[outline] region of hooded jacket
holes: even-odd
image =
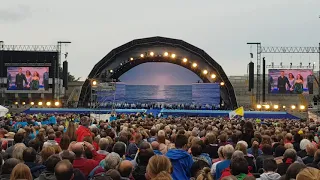
[[[56,180],[56,178],[53,172],[45,171],[43,172],[42,172],[38,178],[35,180]]]
[[[281,177],[281,175],[275,172],[267,172],[269,173],[264,173],[259,176],[261,177],[256,180],[279,180]]]
[[[190,178],[190,170],[193,163],[193,160],[190,154],[187,153],[187,151],[180,149],[170,149],[166,154],[166,155],[170,160],[172,164],[173,168],[172,178],[175,180],[189,180]]]
[[[25,162],[25,166],[26,164],[30,169],[32,175],[34,179],[39,177],[42,172],[46,170],[46,167],[45,166],[40,164],[40,165],[36,163],[32,162]]]

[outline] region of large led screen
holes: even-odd
[[[279,94],[313,94],[314,80],[313,71],[310,69],[269,69],[269,73],[267,82],[268,84],[268,93]]]
[[[10,90],[48,90],[49,88],[49,67],[7,67],[7,89]]]

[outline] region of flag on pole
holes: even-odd
[[[242,116],[243,118],[244,114],[244,108],[242,107],[237,108],[236,110],[229,112],[229,119],[233,119],[234,117],[238,115],[238,116]]]

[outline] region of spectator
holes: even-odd
[[[44,165],[38,164],[36,162],[36,158],[37,154],[36,152],[33,148],[29,147],[30,148],[26,148],[23,152],[23,160],[26,165],[30,168],[31,173],[33,177],[34,178],[38,178],[43,171],[45,171],[46,167]]]
[[[274,158],[275,156],[274,160],[278,163],[276,164],[279,164],[283,162],[283,156],[286,150],[286,148],[282,145],[280,145],[276,147],[275,149]]]
[[[199,160],[193,163],[190,171],[191,173],[191,178],[189,179],[196,179],[199,175],[199,174],[203,173],[203,169],[205,168],[209,168],[208,164],[204,161],[203,160]]]
[[[48,135],[48,139],[45,143],[44,141],[43,148],[50,146],[57,145],[60,145],[55,141],[55,137],[56,137],[54,133],[52,133]]]
[[[287,170],[283,177],[280,178],[283,179],[288,180],[295,179],[296,179],[296,177],[299,173],[302,170],[306,168],[306,166],[302,164],[298,163],[294,163],[290,165]]]
[[[22,162],[23,160],[23,152],[26,148],[26,147],[23,143],[19,143],[15,145],[14,148],[13,152],[12,153],[12,157],[18,159]]]
[[[43,148],[40,154],[41,156],[41,161],[44,162],[52,155],[55,154],[55,150],[52,146],[48,146],[48,147]]]
[[[219,158],[218,160],[214,162],[211,168],[211,173],[214,178],[216,172],[216,168],[217,164],[224,160],[223,153],[223,147],[225,146],[220,146],[218,150],[218,154]]]
[[[199,161],[197,160],[202,160],[206,162],[210,168],[211,164],[212,166],[212,162],[210,158],[210,157],[203,156],[202,153],[202,147],[198,144],[193,144],[191,148],[192,158],[194,162]]]
[[[53,155],[49,157],[45,163],[44,161],[44,164],[46,168],[46,170],[41,173],[38,179],[39,180],[54,180],[56,179],[54,173],[54,169],[57,164],[58,163],[62,160],[61,159],[58,155]]]
[[[66,134],[70,139],[71,143],[73,141],[77,141],[76,127],[74,122],[70,121],[68,124],[68,128],[67,129]]]
[[[14,136],[14,145],[9,147],[9,148],[6,149],[6,153],[10,156],[8,157],[12,157],[12,152],[13,154],[14,147],[16,144],[23,143],[24,137],[24,135],[20,133],[16,133]]]
[[[193,163],[192,157],[187,153],[187,147],[188,139],[185,135],[179,134],[176,137],[175,143],[175,147],[178,149],[171,149],[167,152],[166,156],[169,158],[172,164],[173,168],[172,178],[175,180],[186,180],[190,178],[190,169]]]
[[[247,153],[247,148],[245,144],[247,143],[243,141],[244,142],[239,141],[237,144],[235,149],[240,151],[243,152],[244,156],[244,157],[247,161],[248,162],[248,166],[249,172],[253,173],[257,171],[256,170],[255,159],[253,155]]]
[[[306,156],[307,156],[306,148],[307,144],[308,144],[312,143],[307,139],[303,139],[302,141],[301,139],[300,146],[300,150],[297,154],[299,157],[304,158]]]
[[[133,177],[136,179],[141,179],[141,180],[145,179],[145,176],[146,170],[149,160],[154,154],[153,150],[151,148],[147,148],[143,149],[141,148],[138,153],[137,158],[137,164],[133,162],[133,164],[136,164],[136,166],[133,172]],[[146,145],[149,145],[147,142]],[[143,146],[143,142],[142,145],[140,146]]]
[[[172,173],[172,166],[170,160],[165,156],[160,155],[156,155],[151,158],[150,158],[149,162],[147,166],[146,173],[147,179],[155,179],[163,177],[170,177],[171,180],[171,178],[170,174]]]
[[[21,179],[26,180],[33,180],[33,179],[30,169],[25,164],[21,163],[17,164],[13,169],[10,177],[10,180],[20,180],[18,179],[23,180]]]
[[[307,143],[306,150],[307,155],[302,159],[304,164],[308,164],[313,162],[314,161],[314,157],[315,153],[317,150],[317,149],[313,143],[309,143],[308,145]]]
[[[309,167],[307,167],[300,171],[296,177],[296,180],[319,180],[320,174],[320,170],[315,168]]]
[[[20,160],[13,158],[9,158],[11,159],[7,159],[4,163],[2,167],[1,175],[0,179],[3,180],[9,180],[12,172],[15,166],[21,162]]]
[[[54,173],[56,178],[56,180],[70,180],[74,179],[74,175],[73,168],[72,164],[67,160],[64,160],[60,161],[60,162],[56,164]]]
[[[265,171],[261,174],[259,179],[257,180],[279,180],[281,177],[281,175],[277,173],[276,172],[277,168],[277,164],[275,160],[273,159],[265,159],[263,163],[263,171]]]
[[[60,143],[62,138],[61,135],[62,137],[62,132],[60,131],[56,131],[55,135],[55,139],[54,139],[59,145]]]
[[[120,158],[123,160],[127,159],[126,158],[125,156],[126,152],[126,144],[122,142],[116,142],[113,147],[112,151],[118,154],[119,154]]]
[[[222,173],[222,171],[229,167],[231,162],[231,158],[234,152],[234,149],[232,145],[228,145],[224,146],[224,147],[222,151],[223,153],[223,157],[226,159],[219,163],[218,163],[216,167],[216,171],[215,178],[218,179],[221,177]]]
[[[153,141],[151,144],[153,150],[156,155],[162,155],[162,153],[159,149],[160,144],[156,141]]]
[[[309,166],[308,167],[318,168],[319,170],[320,166],[320,150],[318,149],[315,153],[313,162],[305,165]]]
[[[208,153],[211,159],[214,159],[219,157],[218,154],[218,149],[219,147],[216,141],[216,136],[212,133],[208,133],[205,138],[205,143],[206,145],[204,151],[206,153]]]
[[[262,155],[262,152],[259,148],[259,143],[257,138],[254,138],[251,140],[252,144],[251,149],[250,147],[247,151],[247,153],[252,155],[256,158],[261,155]]]
[[[80,121],[81,121],[81,126],[77,129],[76,133],[77,137],[77,142],[82,142],[84,138],[84,137],[88,136],[92,136],[92,133],[89,128],[90,122],[90,118],[86,116],[83,116]]]
[[[263,163],[265,159],[269,159],[273,158],[271,159],[275,158],[273,157],[272,146],[269,144],[265,144],[262,146],[262,150],[263,154],[257,157],[256,162],[257,170],[259,171],[262,167],[263,169]]]
[[[101,149],[96,152],[99,154],[101,154],[107,156],[109,154],[107,150],[109,145],[108,139],[106,138],[101,138],[99,141],[99,148]]]
[[[247,176],[248,176],[249,169],[248,168],[248,164],[245,158],[235,158],[231,160],[230,168],[231,170],[231,174],[235,176],[238,179],[243,179]]]
[[[62,160],[68,160],[72,165],[75,158],[75,154],[71,151],[66,150],[64,151],[63,151],[59,154]],[[86,179],[86,178],[82,172],[78,169],[73,169],[74,174],[74,178],[75,180],[78,179]]]
[[[130,176],[132,175],[133,167],[132,163],[130,161],[126,160],[122,161],[119,165],[118,170],[121,176],[121,180],[130,180]]]
[[[287,149],[284,154],[283,162],[280,164],[278,164],[277,174],[278,172],[280,175],[284,175],[286,172],[289,166],[295,162],[297,158],[296,151],[293,149]]]
[[[60,143],[59,143],[62,150],[67,150],[71,141],[70,142],[70,137],[67,135],[63,135],[61,139]]]

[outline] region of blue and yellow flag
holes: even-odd
[[[229,112],[229,119],[233,119],[234,117],[238,115],[238,116],[242,116],[243,118],[244,114],[244,108],[242,107],[237,108],[236,110]]]

